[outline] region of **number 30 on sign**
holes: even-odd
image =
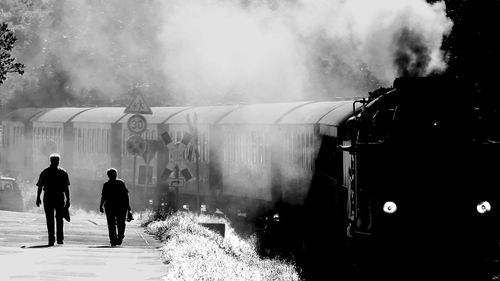
[[[127,124],[128,128],[130,132],[136,134],[140,134],[145,131],[147,127],[147,123],[146,118],[142,116],[143,115],[135,114],[128,119]]]

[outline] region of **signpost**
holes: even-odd
[[[200,213],[200,187],[199,164],[198,137],[197,119],[197,115],[195,112],[194,115],[192,122],[191,120],[188,114],[187,117],[187,122],[190,132],[193,136],[193,141],[195,156],[196,166],[196,170],[197,192],[197,211],[199,215]]]
[[[140,136],[147,128],[147,121],[145,117],[140,114],[153,114],[151,109],[146,102],[143,96],[139,93],[138,93],[124,111],[124,113],[133,114],[127,121],[127,127],[131,135],[127,140],[126,145],[127,151],[134,156],[133,167],[133,178],[132,185],[135,192],[136,164],[137,155],[143,155],[147,148],[147,143],[145,139]]]

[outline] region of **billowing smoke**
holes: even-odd
[[[215,97],[230,99],[285,100],[357,95],[375,87],[390,85],[397,75],[425,75],[431,72],[444,70],[445,66],[441,49],[442,37],[450,32],[453,23],[446,17],[444,2],[429,4],[422,0],[342,1],[321,0],[317,1],[262,1],[248,2],[244,5],[237,1],[165,1],[162,27],[159,39],[167,46],[163,70],[168,78],[174,91],[192,99],[202,96],[205,100]]]
[[[401,75],[426,75],[446,68],[441,45],[443,38],[451,31],[452,23],[446,15],[444,2],[429,4],[422,0],[317,0],[313,1],[299,0],[167,0],[114,0],[34,1],[30,5],[10,0],[0,5],[0,20],[7,20],[14,24],[22,43],[18,49],[21,55],[20,61],[27,65],[25,77],[10,77],[10,86],[4,86],[2,90],[17,94],[29,92],[40,97],[33,105],[42,105],[47,92],[51,101],[74,105],[88,102],[112,104],[116,101],[126,102],[133,91],[142,91],[153,104],[182,103],[256,102],[319,99],[359,95],[378,87],[390,85],[395,77]]]
[[[396,39],[397,50],[395,54],[395,63],[398,68],[398,76],[402,76],[404,77],[408,76],[412,77],[425,75],[431,59],[430,54],[430,49],[424,43],[420,34],[413,33],[408,29],[403,29],[400,34]]]

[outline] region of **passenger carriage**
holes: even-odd
[[[33,120],[48,110],[43,108],[20,108],[9,113],[2,119],[2,146],[0,152],[0,157],[2,173],[3,175],[15,177],[21,177],[30,180],[35,176],[33,172]]]
[[[71,122],[73,127],[72,142],[73,164],[70,170],[70,177],[72,180],[72,191],[76,200],[80,199],[82,204],[91,208],[95,205],[100,195],[102,185],[107,179],[106,170],[112,167],[118,168],[120,172],[122,160],[120,156],[122,144],[121,139],[121,123],[118,122],[126,115],[123,107],[104,107],[100,108],[92,108],[81,112],[73,118]],[[120,173],[119,177],[123,177],[123,173]]]
[[[76,115],[89,109],[90,108],[78,108],[56,108],[48,110],[33,120],[33,168],[35,172],[40,171],[49,166],[49,155],[52,153],[59,153],[61,156],[61,166],[71,172],[73,168],[74,150],[73,144],[74,136],[74,132],[72,120]]]

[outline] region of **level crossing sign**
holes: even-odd
[[[189,142],[192,137],[189,133],[185,133],[183,138],[181,142],[174,142],[168,133],[169,132],[164,132],[161,136],[168,149],[170,153],[170,158],[168,163],[162,174],[161,178],[167,180],[175,169],[178,168],[181,174],[187,182],[192,178],[192,176],[187,165],[185,157],[185,151]]]

